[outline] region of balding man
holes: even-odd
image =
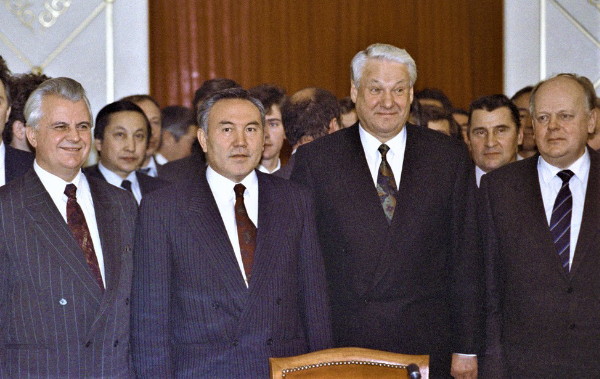
[[[535,140],[540,154],[536,159],[525,159],[497,169],[483,176],[480,191],[481,219],[486,268],[487,313],[486,353],[483,367],[486,377],[527,378],[547,378],[560,376],[594,378],[600,377],[600,300],[600,256],[598,247],[600,243],[600,203],[597,198],[600,191],[600,154],[586,147],[588,134],[594,130],[595,116],[593,110],[594,92],[585,86],[583,78],[572,74],[560,74],[536,85],[530,95]]]

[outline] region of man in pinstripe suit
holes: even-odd
[[[131,247],[137,206],[131,194],[94,178],[86,178],[80,170],[90,151],[92,121],[89,104],[84,91],[79,83],[69,78],[56,78],[45,81],[32,93],[25,106],[28,140],[36,150],[35,166],[24,175],[0,189],[0,367],[0,377],[95,378],[105,377],[118,378],[132,377],[129,354],[129,299],[131,280]],[[78,221],[72,221],[75,213]]]
[[[136,231],[132,296],[132,346],[134,367],[138,376],[145,378],[186,377],[193,378],[267,378],[269,373],[268,358],[295,355],[330,347],[332,342],[323,262],[317,240],[312,202],[307,190],[296,184],[255,170],[261,158],[264,140],[263,129],[265,117],[262,104],[242,89],[229,89],[218,92],[202,103],[199,112],[199,139],[207,158],[209,168],[199,167],[196,173],[177,185],[163,188],[144,196],[141,204],[139,223]],[[246,248],[255,241],[252,260]],[[238,211],[240,203],[246,204],[242,217]],[[251,234],[247,228],[254,230],[256,238],[241,238]]]

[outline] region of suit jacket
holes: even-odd
[[[168,162],[165,164],[158,167],[158,177],[169,182],[177,182],[185,180],[190,177],[190,175],[194,176],[205,169],[206,165],[203,153],[194,153],[188,157]]]
[[[286,179],[290,179],[293,169],[295,161],[295,158],[293,153],[288,160],[287,164],[279,169],[273,173],[273,175]]]
[[[588,148],[591,162],[581,227],[570,274],[564,272],[554,246],[544,209],[537,171],[538,156],[516,162],[487,174],[482,179],[480,191],[481,213],[480,217],[486,263],[487,304],[485,372],[490,377],[600,377],[600,248],[600,202],[597,197],[600,192],[600,154]]]
[[[129,351],[129,303],[131,276],[133,230],[137,207],[130,195],[94,178],[88,178],[94,204],[105,264],[106,291],[102,292],[88,267],[84,255],[66,223],[36,173],[32,168],[25,175],[0,188],[0,252],[2,263],[0,267],[0,327],[1,333],[0,376],[13,378],[32,377],[64,378],[69,377],[106,377],[125,378],[131,375]]]
[[[259,190],[258,233],[251,280],[247,289],[217,205],[203,171],[174,186],[156,191],[142,200],[135,244],[132,328],[134,366],[138,376],[152,378],[165,377],[267,378],[269,373],[268,358],[294,355],[331,347],[331,332],[323,262],[317,239],[311,198],[306,190],[291,182],[258,172]]]
[[[461,142],[425,128],[407,125],[407,141],[396,208],[391,224],[388,223],[371,176],[360,139],[358,124],[302,146],[297,152],[292,180],[306,184],[313,190],[317,208],[318,231],[324,254],[331,300],[334,336],[337,346],[356,346],[402,353],[431,355],[432,377],[449,376],[450,353],[477,353],[481,343],[481,325],[482,261],[477,241],[473,165]]]
[[[136,176],[140,186],[142,197],[153,191],[169,184],[170,183],[157,177],[152,177],[148,175],[144,174],[140,172],[136,172]],[[102,174],[99,169],[97,164],[84,168],[83,170],[86,175],[98,178],[102,180],[106,181],[105,177]]]
[[[33,167],[34,156],[32,153],[17,149],[14,148],[4,143],[5,147],[5,182],[8,183],[18,177],[24,174]]]

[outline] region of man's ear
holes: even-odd
[[[27,126],[26,129],[26,135],[28,140],[32,147],[37,148],[37,132],[33,127],[29,126]]]
[[[94,143],[95,147],[98,152],[101,152],[102,148],[102,140],[98,139],[94,139]]]
[[[357,88],[355,85],[354,81],[351,81],[351,88],[350,95],[352,100],[356,105],[357,92]]]
[[[207,138],[206,134],[202,128],[199,128],[197,134],[198,139],[203,151],[206,153],[207,151]]]

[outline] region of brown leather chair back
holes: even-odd
[[[274,358],[269,358],[272,379],[287,378],[295,379],[306,378],[363,378],[383,379],[390,378],[409,378],[408,365],[417,365],[423,379],[428,378],[429,364],[429,355],[407,355],[369,349],[348,347],[350,348],[340,348],[328,349],[292,357]]]

